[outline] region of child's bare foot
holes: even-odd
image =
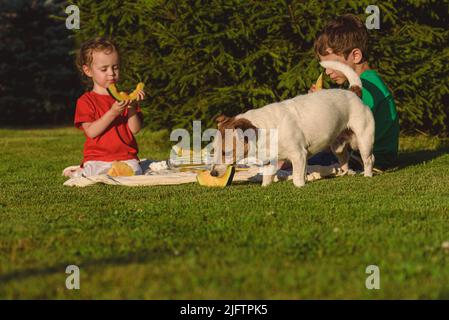
[[[66,177],[72,178],[74,175],[82,170],[80,167],[81,166],[71,166],[63,170],[63,172],[62,175]]]

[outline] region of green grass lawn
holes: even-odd
[[[449,298],[449,250],[441,245],[449,239],[449,158],[447,141],[422,136],[401,138],[401,169],[368,179],[358,176],[322,180],[307,184],[304,188],[295,188],[291,181],[276,183],[265,189],[256,184],[240,183],[225,189],[208,189],[195,184],[154,187],[126,187],[99,185],[86,188],[63,187],[62,169],[81,161],[83,140],[81,131],[71,128],[26,130],[0,129],[0,298],[40,298],[223,299],[384,298]],[[141,158],[166,159],[168,154],[167,133],[142,131],[138,136]],[[79,265],[81,272],[81,290],[67,290],[65,268],[71,264]],[[376,264],[380,268],[381,290],[367,290],[365,267]]]

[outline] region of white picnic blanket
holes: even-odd
[[[191,171],[179,172],[179,170],[172,170],[168,169],[154,170],[149,169],[149,165],[155,161],[145,160],[140,163],[145,174],[144,175],[113,177],[106,174],[86,177],[74,177],[64,182],[64,186],[68,186],[85,187],[99,183],[112,185],[131,186],[145,186],[168,185],[176,185],[188,183],[196,183],[197,172]],[[307,167],[307,181],[312,181],[328,177],[344,175],[345,173],[335,166],[319,166],[316,165]],[[260,171],[260,167],[254,166],[243,170],[237,169],[234,175],[233,182],[245,181],[261,183],[262,177]],[[292,172],[287,170],[278,170],[274,178],[274,182],[292,179]],[[77,166],[71,166],[66,168],[63,172],[69,170],[73,170]]]

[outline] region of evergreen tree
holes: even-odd
[[[114,38],[126,54],[125,86],[130,88],[140,79],[146,82],[149,95],[146,103],[147,125],[154,128],[188,127],[193,119],[201,119],[210,125],[214,116],[221,113],[230,115],[306,92],[321,71],[312,51],[313,41],[328,21],[343,13],[354,13],[364,20],[370,15],[364,11],[373,1],[297,1],[275,0],[260,1],[214,0],[119,1],[98,3],[90,0],[75,1],[82,11],[82,27],[76,37],[81,41],[95,35],[105,35]],[[449,134],[448,88],[449,58],[447,21],[448,13],[447,1],[394,0],[389,2],[379,2],[381,25],[379,30],[369,30],[371,45],[370,63],[378,70],[394,94],[399,111],[402,129],[407,132],[418,130],[438,134]]]
[[[73,121],[73,107],[76,97],[80,92],[79,81],[74,69],[73,56],[68,55],[73,49],[73,39],[69,39],[70,33],[65,27],[65,23],[51,18],[52,14],[62,14],[64,1],[42,1],[8,0],[0,2],[0,57],[0,76],[2,80],[0,86],[0,105],[2,113],[0,124],[6,125],[51,124],[59,124],[63,122]]]
[[[221,0],[123,0],[111,1],[76,0],[70,1],[81,9],[81,30],[66,31],[63,21],[49,18],[50,12],[65,20],[64,8],[68,3],[61,1],[7,1],[0,4],[0,54],[7,59],[0,60],[0,70],[3,81],[0,87],[0,102],[6,118],[14,120],[18,111],[32,121],[50,114],[72,116],[79,84],[73,65],[73,44],[69,35],[75,35],[77,46],[83,41],[96,36],[108,36],[117,42],[123,54],[122,82],[118,85],[125,90],[133,88],[138,81],[145,81],[148,98],[143,104],[147,125],[154,129],[191,126],[192,120],[201,120],[211,126],[213,117],[222,113],[230,115],[307,92],[321,71],[312,49],[314,39],[328,21],[343,13],[354,13],[364,20],[371,14],[364,12],[372,1],[267,0],[263,1]],[[370,65],[377,69],[395,96],[399,112],[402,132],[422,131],[443,135],[449,135],[449,92],[448,1],[393,0],[388,2],[378,2],[381,21],[379,30],[370,30]]]

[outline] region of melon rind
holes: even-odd
[[[120,102],[121,101],[123,100],[115,85],[116,84],[112,84],[108,86],[107,91],[115,100]]]

